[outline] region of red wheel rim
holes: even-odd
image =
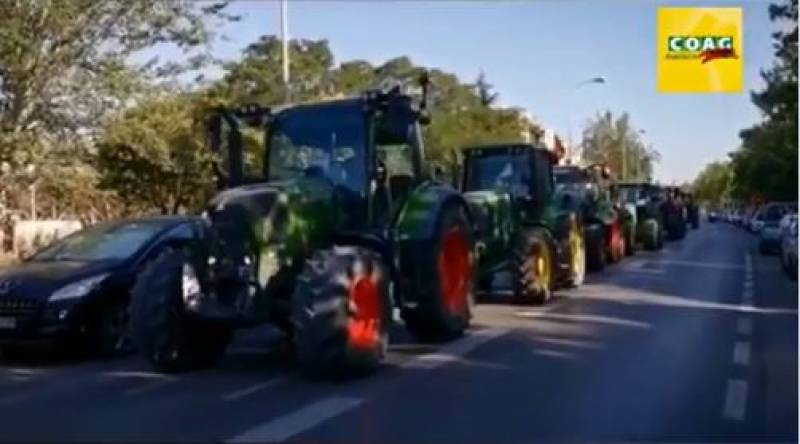
[[[381,306],[378,288],[369,277],[364,276],[355,279],[348,292],[350,311],[350,316],[347,326],[348,341],[356,348],[373,348],[380,340],[381,318],[380,320]]]
[[[467,304],[471,271],[469,246],[465,235],[459,227],[454,227],[447,232],[443,238],[437,262],[440,287],[445,308],[451,313],[458,314],[463,312]]]

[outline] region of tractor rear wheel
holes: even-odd
[[[512,275],[515,301],[519,303],[540,305],[545,303],[552,297],[553,277],[553,254],[544,232],[540,229],[527,229],[522,231],[518,239],[515,243],[515,249],[513,253]]]
[[[416,284],[420,289],[417,295],[418,304],[412,308],[405,308],[402,313],[403,319],[408,330],[418,338],[424,341],[433,341],[448,340],[462,335],[470,323],[475,292],[476,265],[473,250],[473,238],[468,219],[461,205],[447,205],[440,215],[436,233],[432,242],[433,247],[429,255],[422,257],[419,265],[423,268],[419,274],[426,277]]]
[[[344,246],[316,252],[307,262],[304,269],[297,279],[292,301],[292,318],[297,357],[302,370],[309,376],[351,377],[364,375],[377,368],[386,354],[392,317],[392,303],[389,292],[389,275],[379,254],[365,248],[352,246]]]
[[[167,249],[148,265],[138,278],[131,294],[131,336],[139,352],[158,370],[166,372],[177,372],[214,365],[223,354],[232,337],[232,327],[218,323],[189,318],[183,310],[183,282],[185,267],[191,267],[189,256],[183,250]]]

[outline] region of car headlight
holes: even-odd
[[[73,299],[84,297],[86,295],[96,288],[108,275],[108,273],[104,273],[102,274],[93,276],[64,286],[57,290],[50,296],[49,301],[55,301]]]

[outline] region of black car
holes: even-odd
[[[129,294],[137,275],[148,261],[153,259],[165,248],[203,235],[203,225],[200,218],[169,216],[102,223],[77,232],[54,243],[16,266],[0,269],[0,350],[8,350],[35,345],[80,345],[99,355],[113,356],[133,351],[127,332]]]

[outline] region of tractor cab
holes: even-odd
[[[490,191],[503,195],[507,195],[511,202],[517,209],[515,216],[532,219],[539,217],[550,199],[554,188],[552,172],[552,160],[549,151],[529,145],[494,145],[488,146],[471,147],[464,150],[463,172],[461,188],[467,197],[472,193]]]

